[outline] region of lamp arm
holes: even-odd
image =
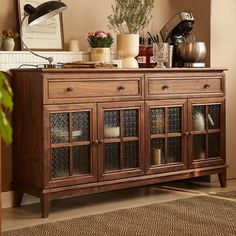
[[[25,12],[24,15],[24,16],[21,22],[20,29],[20,35],[22,43],[27,50],[31,53],[36,56],[44,59],[48,61],[50,65],[53,61],[53,57],[46,57],[41,55],[34,52],[29,48],[28,47],[25,43],[23,39],[23,23],[27,16],[28,16]]]

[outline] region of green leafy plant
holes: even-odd
[[[135,34],[140,30],[146,27],[149,23],[152,17],[151,11],[152,11],[154,4],[154,0],[115,0],[115,1],[114,5],[110,6],[112,7],[113,14],[107,17],[109,22],[108,27],[111,29],[115,30],[116,33],[124,34],[125,33],[131,34]]]
[[[3,140],[6,144],[10,144],[12,141],[12,129],[11,125],[7,119],[5,111],[10,110],[8,111],[12,111],[13,107],[13,100],[12,102],[13,93],[11,88],[5,75],[1,72],[0,73],[0,135]]]
[[[105,47],[107,48],[111,46],[112,45],[114,40],[113,39],[112,35],[110,33],[106,32],[100,30],[100,31],[93,32],[89,32],[88,35],[88,39],[87,39],[90,45],[90,47],[94,48],[98,48]]]

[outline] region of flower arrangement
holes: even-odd
[[[124,34],[134,34],[138,33],[138,31],[146,27],[149,23],[152,17],[151,12],[154,6],[154,0],[115,0],[114,5],[110,6],[112,7],[113,14],[107,17],[109,22],[108,27],[113,30],[117,33]]]
[[[13,39],[18,37],[20,35],[18,33],[5,29],[2,31],[2,39],[13,38]]]
[[[101,30],[94,32],[89,32],[88,35],[88,39],[87,39],[89,43],[90,47],[95,48],[108,48],[113,44],[114,40],[111,34],[107,32],[105,32]]]

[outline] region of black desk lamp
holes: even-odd
[[[29,51],[34,55],[44,59],[48,61],[50,63],[46,65],[43,66],[49,68],[55,67],[52,65],[53,59],[52,57],[46,57],[38,54],[34,52],[29,48],[27,46],[24,42],[23,37],[23,32],[22,28],[24,20],[28,17],[28,25],[35,25],[44,21],[60,13],[64,10],[65,10],[67,6],[62,2],[58,1],[48,1],[44,3],[43,3],[36,7],[36,8],[29,4],[24,5],[24,16],[21,22],[21,37],[22,43],[28,51]]]

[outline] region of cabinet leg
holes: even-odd
[[[226,169],[224,170],[220,173],[218,173],[218,176],[221,187],[226,187],[227,183],[226,185]]]
[[[14,193],[14,207],[20,207],[23,199],[24,193],[20,191],[15,190]]]
[[[51,200],[48,195],[42,195],[41,200],[41,206],[42,218],[46,218],[48,217],[51,205]]]

